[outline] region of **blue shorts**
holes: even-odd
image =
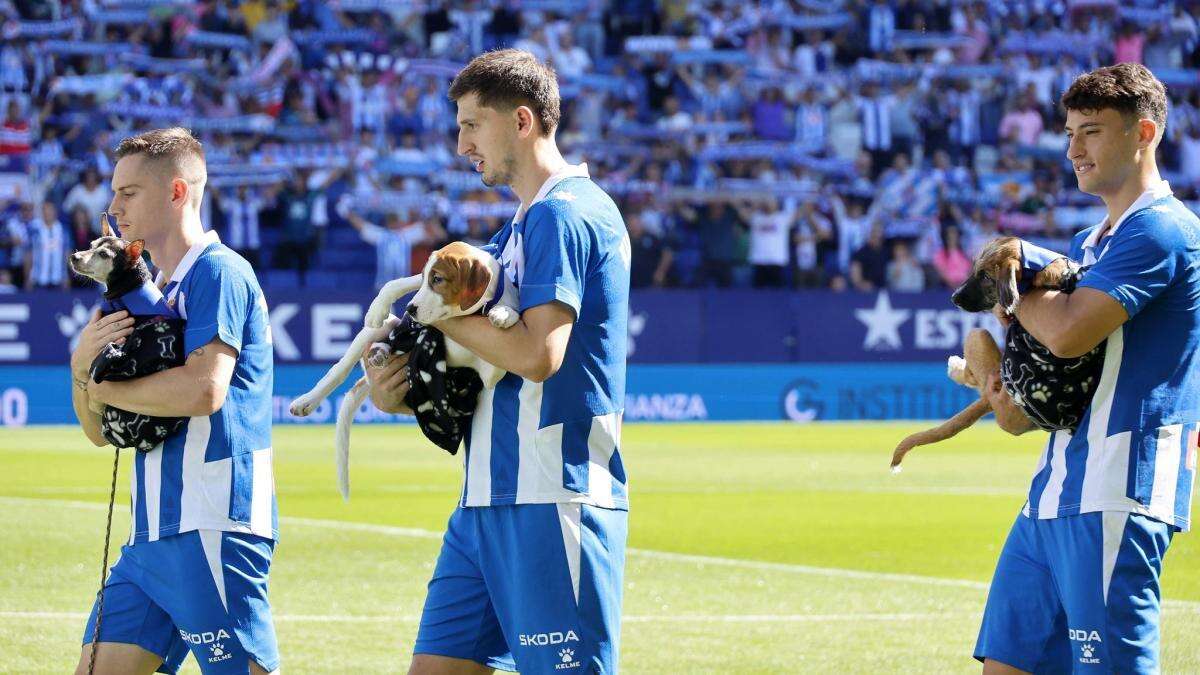
[[[1173,527],[1140,515],[1109,511],[1040,520],[1019,515],[1002,550],[994,575],[974,655],[978,660],[992,659],[1028,672],[1045,673],[1097,672],[1157,673],[1159,651],[1160,579],[1163,559],[1173,535]]]
[[[457,508],[450,518],[423,611],[414,653],[440,655],[475,661],[497,669],[536,673],[617,673],[627,518],[628,512],[567,503],[561,504],[528,504]]]
[[[269,672],[279,667],[279,657],[267,593],[267,579],[275,542],[255,535],[209,530],[186,532],[155,541],[123,546],[120,558],[111,570],[105,586],[100,642],[135,644],[163,658],[158,672],[175,673],[190,649],[204,673],[248,673],[250,659]],[[96,608],[94,603],[82,641],[89,645],[94,633]]]

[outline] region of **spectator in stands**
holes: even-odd
[[[892,259],[887,265],[887,287],[891,290],[901,292],[919,292],[924,290],[925,284],[925,275],[920,263],[913,257],[909,245],[903,241],[895,241],[892,247]]]
[[[876,82],[869,82],[863,85],[860,95],[855,99],[862,136],[862,147],[870,153],[872,159],[871,178],[875,178],[884,168],[890,166],[892,158],[891,110],[895,101],[891,94],[884,92]]]
[[[748,261],[753,269],[752,285],[757,288],[778,288],[786,286],[786,270],[789,263],[793,224],[793,214],[783,209],[777,198],[768,198],[753,202],[737,202],[734,207],[742,221],[749,224],[750,235]]]
[[[678,98],[672,96],[667,96],[664,102],[662,115],[657,121],[656,126],[660,129],[667,131],[681,132],[686,130],[691,127],[692,123],[691,115],[681,109]]]
[[[18,213],[0,223],[0,270],[7,270],[12,280],[15,285],[22,286],[25,278],[24,267],[28,244],[28,234],[33,222],[33,210],[31,202],[22,200]]]
[[[1146,42],[1146,36],[1134,22],[1122,22],[1118,29],[1116,38],[1113,45],[1113,63],[1142,63],[1144,50]]]
[[[57,209],[53,203],[47,201],[42,204],[41,217],[33,221],[29,234],[29,246],[26,251],[25,270],[25,289],[67,289],[69,285],[66,264],[68,253],[68,235],[65,228],[58,218]]]
[[[277,202],[283,208],[282,231],[275,258],[277,267],[297,270],[299,286],[306,286],[307,273],[318,245],[318,223],[324,223],[324,196],[317,190],[310,188],[308,184],[309,171],[296,171],[287,186],[279,195]]]
[[[257,268],[261,264],[260,214],[270,201],[274,201],[274,195],[270,193],[265,196],[245,185],[238,185],[233,195],[216,186],[209,188],[215,206],[222,212],[224,224],[223,242]]]
[[[999,135],[1004,140],[1027,146],[1032,146],[1036,144],[1044,126],[1044,122],[1032,96],[1027,94],[1022,94],[1015,105],[1007,112],[1000,122]]]
[[[68,248],[72,251],[82,250],[90,247],[90,243],[95,237],[95,230],[99,229],[98,224],[94,224],[89,220],[87,212],[82,206],[77,206],[68,212],[70,223],[68,241]]]
[[[875,225],[870,231],[865,243],[851,256],[849,280],[852,286],[859,291],[867,292],[886,287],[888,255],[884,243],[884,232],[881,226]]]
[[[108,186],[101,181],[98,171],[93,167],[89,166],[84,172],[82,183],[76,185],[68,192],[63,204],[63,209],[70,214],[80,207],[84,212],[95,233],[99,235],[100,227],[100,215],[111,202],[112,195]]]
[[[668,285],[670,272],[674,256],[674,250],[671,242],[646,228],[643,222],[642,212],[636,211],[624,211],[632,249],[631,276],[631,288],[660,287]]]
[[[385,219],[386,227],[381,227],[369,222],[356,212],[348,210],[344,215],[365,242],[375,247],[376,261],[375,290],[379,289],[390,280],[411,276],[414,272],[412,268],[413,247],[419,244],[443,240],[447,236],[445,230],[433,220],[413,220],[407,215],[394,212],[388,214]]]
[[[800,288],[813,288],[822,284],[822,270],[820,265],[817,251],[816,238],[810,226],[806,223],[798,223],[793,232],[792,242],[794,251],[794,273],[793,286]]]
[[[937,273],[942,284],[948,288],[957,288],[969,277],[973,265],[972,260],[963,250],[961,242],[961,233],[958,227],[951,226],[943,229],[942,236],[943,245],[933,256],[933,266]]]
[[[592,65],[591,59],[586,51],[575,43],[573,34],[568,29],[560,34],[556,45],[551,45],[550,62],[557,72],[560,78],[565,78],[569,81],[576,80],[586,72]]]
[[[681,216],[698,235],[701,243],[701,264],[697,281],[700,286],[714,285],[722,288],[731,286],[734,281],[734,268],[745,264],[745,256],[741,254],[741,243],[739,239],[743,237],[746,224],[739,220],[736,213],[725,202],[712,200],[703,206],[702,215],[688,204],[681,204],[679,208]]]
[[[0,268],[0,294],[9,294],[16,293],[19,289],[13,282],[13,277],[10,270],[6,268]]]
[[[789,140],[792,136],[787,120],[785,105],[781,91],[776,87],[766,87],[760,94],[752,109],[752,116],[755,136],[761,139],[775,141]]]
[[[0,127],[0,170],[11,171],[26,171],[27,160],[30,154],[32,141],[29,121],[22,113],[21,104],[15,98],[9,100],[5,119]]]
[[[876,0],[867,13],[867,31],[870,50],[879,57],[891,50],[896,28],[896,13],[889,0]]]

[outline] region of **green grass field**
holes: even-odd
[[[629,425],[624,428],[623,452],[631,482],[630,548],[626,577],[621,668],[631,673],[753,672],[979,672],[971,654],[990,575],[1040,449],[1041,437],[1012,438],[985,424],[940,447],[915,451],[898,477],[886,471],[892,446],[916,425],[878,424],[811,425],[751,424]],[[271,593],[285,673],[404,672],[442,529],[457,497],[462,463],[423,441],[414,427],[359,427],[354,431],[353,499],[344,504],[335,489],[331,427],[276,427],[276,480],[283,530],[272,569]],[[0,432],[0,567],[0,672],[69,672],[77,659],[79,638],[97,584],[112,450],[92,448],[75,429],[41,427]],[[1200,546],[1195,535],[1181,535],[1166,558],[1163,672],[1200,672]],[[128,455],[123,455],[114,544],[128,535]],[[190,658],[184,672],[198,672]]]

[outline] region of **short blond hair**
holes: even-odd
[[[173,127],[153,130],[125,138],[118,145],[115,153],[118,160],[129,156],[143,155],[149,160],[178,175],[194,189],[194,201],[198,206],[207,178],[205,157],[202,143],[192,135],[190,131],[181,127]]]

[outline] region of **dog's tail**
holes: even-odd
[[[367,379],[365,375],[352,387],[344,398],[338,411],[335,434],[336,462],[338,488],[344,499],[348,501],[350,492],[348,470],[349,456],[350,427],[353,422],[355,414],[366,398],[369,390]]]
[[[894,451],[891,463],[892,470],[897,470],[905,455],[911,450],[918,446],[939,442],[950,438],[974,424],[991,410],[990,403],[982,397],[939,426],[912,434],[901,441]]]

